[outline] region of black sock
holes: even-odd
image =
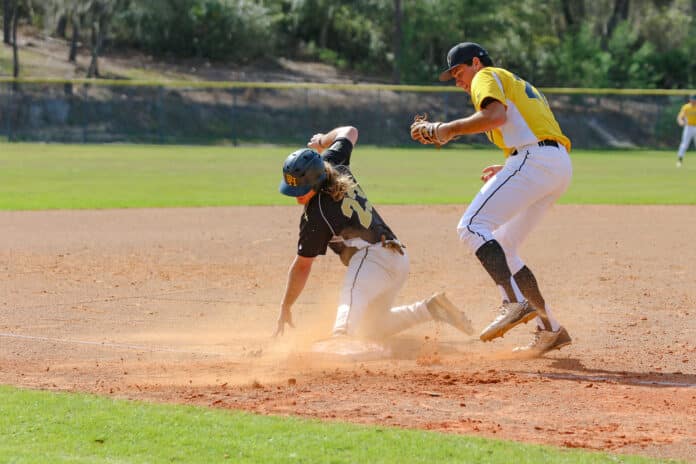
[[[553,330],[546,314],[545,305],[545,301],[540,292],[536,278],[528,267],[526,265],[513,276],[518,287],[531,306],[537,311],[537,315],[541,318],[547,330]]]
[[[511,302],[518,302],[511,282],[511,272],[508,266],[504,251],[499,243],[495,240],[490,240],[482,245],[475,253],[477,257],[496,284],[502,287],[507,295],[507,300]]]

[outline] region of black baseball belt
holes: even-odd
[[[552,146],[557,148],[559,147],[559,143],[557,141],[553,140],[542,140],[537,143],[537,145],[541,147],[544,146]],[[518,154],[518,150],[514,150],[510,155],[511,156],[515,156]]]

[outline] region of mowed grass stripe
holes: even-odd
[[[115,145],[6,144],[0,144],[0,210],[81,209],[293,204],[292,199],[280,195],[277,190],[284,158],[297,147],[230,147]],[[503,163],[504,159],[498,150],[438,149],[431,148],[380,148],[357,145],[352,161],[353,171],[374,204],[467,204],[481,187],[480,172],[486,165]],[[572,185],[559,202],[575,204],[696,204],[696,157],[693,167],[687,158],[684,168],[676,169],[674,152],[624,151],[606,152],[577,150],[572,153],[575,173]]]
[[[420,431],[413,431],[384,427],[374,427],[254,415],[239,412],[199,407],[150,404],[85,395],[41,392],[0,386],[0,461],[16,463],[135,463],[184,462],[188,464],[223,462],[268,463],[435,463],[440,462],[513,463],[634,463],[665,462],[630,456],[611,456],[603,454]]]

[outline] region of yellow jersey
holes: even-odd
[[[681,109],[678,116],[680,119],[685,118],[687,122],[685,123],[690,126],[696,126],[696,105],[692,105],[691,103],[686,103]]]
[[[571,142],[562,132],[543,94],[530,84],[507,70],[495,67],[485,67],[476,73],[471,83],[471,98],[477,112],[481,110],[481,103],[487,98],[492,98],[502,103],[506,108],[507,119],[504,124],[486,133],[490,141],[503,150],[507,156],[518,147],[535,143],[544,140],[553,140],[564,146],[570,152]]]

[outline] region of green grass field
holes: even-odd
[[[163,462],[207,463],[216,462],[369,462],[586,463],[638,463],[658,461],[634,457],[609,455],[426,432],[258,416],[220,410],[119,401],[85,395],[56,394],[0,387],[0,462],[22,463]],[[295,147],[187,147],[173,146],[0,144],[0,210],[16,210],[294,204],[277,192],[283,159]],[[354,171],[375,204],[467,203],[480,187],[479,174],[485,165],[502,162],[501,154],[492,150],[434,149],[381,149],[359,146],[353,158]],[[687,157],[684,169],[676,169],[672,152],[577,152],[573,153],[576,176],[562,203],[662,204],[696,204],[696,157],[692,168]]]
[[[11,210],[246,205],[266,205],[293,204],[292,200],[279,194],[277,188],[281,177],[282,161],[295,147],[202,147],[180,146],[0,144],[0,209]],[[502,155],[495,150],[433,149],[385,149],[357,146],[353,159],[353,171],[374,204],[467,204],[480,187],[479,173],[486,165],[502,163]],[[692,166],[688,154],[684,168],[675,168],[675,156],[673,152],[639,151],[604,152],[596,151],[573,151],[575,175],[571,187],[560,203],[585,204],[696,204],[696,154]]]
[[[637,457],[600,454],[429,432],[365,426],[253,415],[232,411],[120,401],[86,395],[56,394],[0,387],[0,461],[14,463],[204,463],[230,462],[275,463],[512,463],[645,463],[657,461]]]

